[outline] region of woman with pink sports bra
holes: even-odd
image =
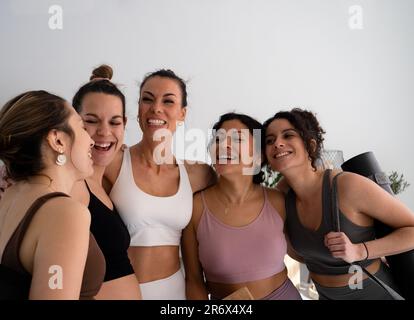
[[[182,231],[191,219],[193,193],[204,188],[214,181],[214,172],[207,164],[190,164],[184,161],[178,162],[171,152],[171,138],[177,126],[183,123],[186,113],[187,100],[186,85],[172,70],[160,70],[145,76],[140,88],[138,120],[142,133],[142,140],[135,145],[120,152],[105,172],[105,176],[112,187],[110,196],[130,233],[131,241],[128,253],[136,275],[139,281],[143,300],[177,300],[186,298],[184,276],[180,265],[179,248]]]
[[[289,279],[284,262],[287,246],[283,230],[285,217],[284,198],[280,192],[262,187],[262,175],[260,171],[263,155],[261,151],[261,123],[244,114],[228,113],[220,117],[213,129],[214,134],[210,149],[214,166],[218,175],[218,183],[210,187],[194,196],[192,219],[184,231],[182,243],[183,257],[186,273],[186,293],[188,299],[208,299],[208,294],[214,299],[221,299],[246,286],[254,299],[275,300],[301,300],[300,294]]]

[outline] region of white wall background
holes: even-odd
[[[188,81],[189,107],[186,128],[201,128],[206,132],[222,113],[233,110],[250,114],[262,122],[282,108],[298,106],[316,111],[326,132],[326,148],[343,150],[345,159],[369,150],[374,151],[385,172],[397,170],[413,185],[399,197],[414,210],[414,125],[414,0],[139,0],[1,0],[0,5],[0,105],[15,95],[28,89],[46,89],[61,95],[70,100],[80,85],[86,82],[94,66],[104,63],[112,64],[115,74],[113,80],[121,85],[128,101],[127,112],[130,119],[127,129],[127,144],[137,142],[140,134],[134,120],[137,113],[138,84],[146,73],[164,67],[171,68]],[[50,30],[48,23],[51,16],[48,12],[51,5],[60,5],[63,10],[63,30]],[[353,30],[349,27],[349,7],[359,4],[363,10],[363,29]]]

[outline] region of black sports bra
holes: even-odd
[[[113,210],[111,210],[94,195],[85,181],[90,197],[88,208],[91,214],[91,221],[90,230],[104,255],[106,262],[106,272],[104,281],[108,281],[126,276],[134,273],[133,269],[127,254],[127,250],[130,245],[130,236],[128,231],[117,211],[115,205]]]

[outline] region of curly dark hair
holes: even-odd
[[[320,125],[317,119],[315,114],[310,111],[298,108],[294,108],[289,111],[282,111],[278,112],[272,117],[265,121],[263,125],[264,132],[263,139],[265,139],[265,135],[268,127],[274,120],[279,119],[285,119],[290,122],[300,135],[304,143],[306,149],[309,155],[309,159],[311,162],[312,167],[316,170],[316,161],[320,158],[323,145],[325,131],[323,129]],[[312,140],[316,141],[316,147],[313,147]]]

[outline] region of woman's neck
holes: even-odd
[[[135,150],[137,153],[137,155],[144,165],[149,168],[153,168],[158,167],[161,165],[175,164],[175,159],[172,153],[171,149],[171,143],[168,141],[148,141],[148,139],[143,139],[135,146]]]
[[[227,202],[231,204],[239,204],[244,202],[254,191],[259,186],[254,184],[251,176],[241,176],[234,177],[219,177],[218,181],[215,187],[216,189]]]
[[[102,182],[106,166],[101,166],[95,165],[93,166],[94,170],[93,175],[89,177],[89,178],[97,183],[102,186]]]
[[[320,190],[322,183],[323,170],[318,170],[314,171],[314,169],[310,166],[303,167],[293,168],[283,174],[284,177],[289,186],[292,188],[295,193],[297,198],[304,201],[309,200],[313,200],[314,195],[318,193]]]
[[[51,191],[56,192],[62,192],[67,194],[71,194],[70,193],[76,180],[68,173],[66,171],[54,169],[45,169],[39,173],[28,178],[28,183],[33,184],[42,184],[48,187]]]

